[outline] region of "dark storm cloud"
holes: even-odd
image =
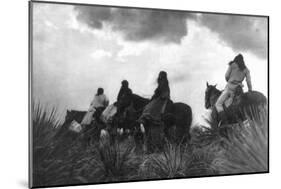
[[[226,15],[219,15],[203,14],[199,16],[199,22],[210,29],[214,32],[218,34],[221,39],[235,50],[238,51],[247,51],[251,52],[261,58],[267,58],[267,19],[259,17],[240,16]]]
[[[201,14],[169,11],[157,10],[137,9],[119,8],[99,7],[77,6],[75,8],[77,15],[77,19],[81,22],[86,24],[93,29],[102,29],[106,23],[115,31],[120,32],[125,40],[132,41],[143,41],[147,40],[161,42],[180,43],[182,38],[188,34],[187,19],[195,20],[203,26],[205,26],[215,33],[217,33],[222,42],[231,47],[234,51],[241,52],[249,51],[261,58],[267,58],[267,19],[260,17],[239,16],[231,15]]]
[[[96,7],[76,6],[75,9],[77,12],[77,19],[82,22],[87,24],[90,27],[94,29],[99,29],[103,28],[104,24],[109,24],[114,31],[122,32],[121,33],[126,40],[133,41],[139,41],[150,40],[162,42],[180,43],[182,38],[187,35],[187,30],[186,19],[189,18],[191,19],[197,16],[194,14],[190,14],[182,12],[161,11],[155,10],[133,9],[116,8],[100,7]]]

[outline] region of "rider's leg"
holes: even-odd
[[[230,93],[231,93],[226,87],[225,89],[220,96],[217,101],[215,105],[216,109],[218,113],[218,118],[221,123],[221,124],[227,122],[227,117],[224,111],[223,105],[225,102],[231,95]]]
[[[232,104],[234,97],[235,93],[234,95],[234,91],[229,90],[229,96],[225,101],[225,103],[224,103],[226,107],[228,107]]]
[[[217,112],[219,113],[224,111],[223,105],[226,100],[230,97],[230,94],[228,90],[226,89],[225,89],[220,96],[217,101],[215,105]]]

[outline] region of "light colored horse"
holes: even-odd
[[[113,104],[112,104],[108,106],[107,107],[102,113],[100,119],[105,123],[110,123],[108,122],[112,121],[113,117],[117,112],[117,107]]]
[[[113,104],[112,104],[108,106],[107,107],[102,113],[100,118],[106,125],[110,125],[112,121],[114,116],[117,112],[117,107]],[[102,129],[100,135],[100,139],[108,138],[109,134],[107,130],[106,129]]]

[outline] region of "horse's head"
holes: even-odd
[[[74,120],[75,115],[76,114],[72,111],[67,110],[65,118],[65,122],[70,122]]]
[[[71,111],[67,110],[65,118],[65,123],[69,123],[73,121],[74,120],[75,120],[80,123],[81,122],[83,118],[86,113],[86,111],[82,111],[70,110]]]
[[[207,81],[206,85],[207,87],[205,91],[205,108],[208,109],[212,106],[212,104],[211,99],[214,94],[215,93],[219,90],[215,87],[218,85],[209,85]]]

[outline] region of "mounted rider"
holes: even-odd
[[[108,106],[109,102],[109,101],[107,97],[104,93],[104,89],[102,88],[98,88],[97,92],[94,97],[94,98],[91,103],[87,113],[86,114],[83,119],[81,123],[83,125],[89,125],[91,122],[94,116],[97,121],[101,121],[99,119],[101,114],[106,107]]]
[[[219,97],[215,105],[217,111],[219,116],[222,121],[223,122],[227,121],[227,118],[224,111],[224,104],[226,106],[225,107],[229,107],[232,103],[236,93],[237,93],[237,90],[241,91],[243,86],[242,81],[246,78],[247,85],[248,89],[248,91],[252,91],[252,89],[251,78],[249,69],[246,67],[242,54],[238,54],[234,59],[234,60],[230,62],[227,71],[225,75],[225,78],[227,82],[225,89]]]
[[[167,78],[167,74],[165,71],[161,71],[158,76],[158,77],[157,81],[158,85],[154,92],[154,94],[151,99],[150,101],[145,107],[143,111],[142,115],[139,119],[139,123],[143,123],[148,119],[158,123],[160,122],[163,115],[166,111],[167,104],[170,104],[171,100],[170,99],[170,92],[169,83]]]
[[[118,114],[124,111],[126,107],[128,107],[130,104],[130,96],[132,95],[132,91],[129,87],[129,82],[127,80],[123,80],[121,83],[121,87],[118,94],[117,99],[116,106],[117,104],[117,112]],[[121,104],[121,98],[123,102]],[[124,99],[125,98],[127,99]]]
[[[121,97],[126,94],[132,94],[132,91],[129,87],[129,82],[127,80],[123,80],[121,83],[121,87],[118,94],[117,98],[117,102],[120,101]]]

